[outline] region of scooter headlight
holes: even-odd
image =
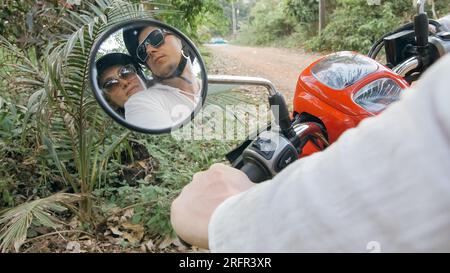
[[[353,101],[360,106],[366,110],[372,113],[377,113],[382,111],[386,108],[392,103],[400,99],[401,92],[403,89],[393,80],[389,78],[382,78],[372,82],[357,92],[353,97]]]

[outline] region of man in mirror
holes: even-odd
[[[164,29],[153,26],[146,26],[148,27],[129,29],[124,31],[124,42],[130,54],[137,59],[138,62],[145,65],[151,72],[156,84],[167,85],[178,89],[179,92],[192,100],[200,94],[201,84],[193,71],[192,56],[190,56],[189,46],[174,34]]]

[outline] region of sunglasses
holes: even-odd
[[[107,92],[109,92],[116,88],[119,84],[121,78],[127,80],[135,76],[137,72],[135,67],[131,64],[127,64],[129,65],[125,65],[120,68],[117,75],[118,77],[108,79],[102,86],[102,89]]]
[[[144,40],[137,48],[136,50],[136,54],[138,58],[141,62],[143,62],[147,61],[148,57],[147,51],[146,49],[148,45],[152,46],[153,48],[157,48],[164,44],[165,35],[169,34],[168,32],[160,29],[156,29],[151,32],[148,35]]]

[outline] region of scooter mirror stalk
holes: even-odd
[[[247,85],[262,86],[266,87],[269,93],[269,103],[273,108],[273,112],[275,119],[278,123],[282,132],[286,137],[290,139],[295,137],[295,132],[292,127],[292,121],[291,121],[288,108],[283,96],[283,95],[278,92],[272,82],[266,79],[255,77],[229,76],[227,75],[208,75],[208,84],[224,84],[243,85]]]
[[[417,8],[417,13],[420,14],[425,13],[425,8],[426,0],[418,0],[416,4]]]
[[[425,11],[425,0],[417,0],[417,7],[418,13],[414,19],[414,29],[416,38],[417,46],[417,50],[420,57],[419,64],[421,66],[425,69],[429,66],[430,61],[429,60],[428,44],[429,32],[429,22],[427,14]]]
[[[277,92],[277,93],[269,97],[269,102],[271,106],[274,111],[273,113],[283,134],[285,136],[289,139],[295,138],[295,132],[292,127],[292,122],[290,117],[288,108],[284,99],[283,95]]]

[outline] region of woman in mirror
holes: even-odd
[[[147,85],[141,69],[140,65],[135,62],[132,57],[126,54],[118,53],[110,53],[103,56],[96,61],[97,75],[97,82],[109,104],[120,114],[123,116],[127,115],[125,110],[127,102],[131,96],[146,89]]]

